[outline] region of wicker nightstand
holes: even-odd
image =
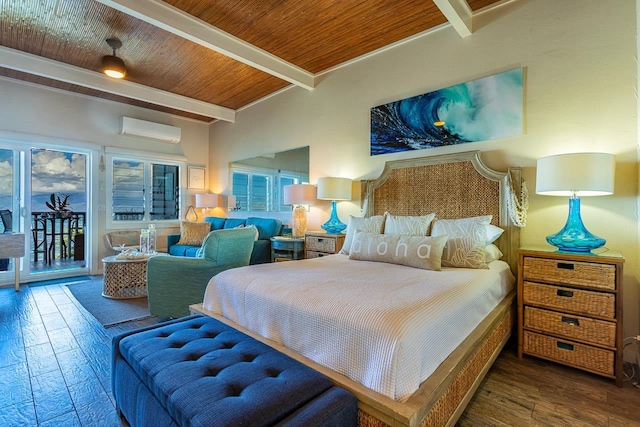
[[[526,248],[519,250],[518,281],[518,356],[526,354],[561,363],[614,379],[617,386],[622,387],[622,276],[624,259],[619,252],[609,251],[602,254],[576,254],[562,253],[550,250]]]
[[[315,258],[337,253],[340,251],[344,243],[345,238],[345,234],[330,234],[323,232],[305,232],[305,244],[306,258]]]

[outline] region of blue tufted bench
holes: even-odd
[[[351,393],[334,385],[327,377],[266,345],[212,318],[198,315],[182,318],[122,334],[113,338],[112,367],[112,388],[118,410],[132,426],[332,426],[355,426],[357,422],[357,401]]]

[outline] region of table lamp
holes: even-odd
[[[208,209],[218,207],[218,194],[213,194],[206,193],[204,194],[196,194],[195,199],[196,199],[195,203],[197,208],[203,209],[202,216],[203,214],[203,218],[207,216],[204,212]]]
[[[613,154],[601,153],[574,153],[545,157],[537,160],[536,193],[544,195],[569,196],[569,211],[566,225],[557,233],[546,237],[547,242],[562,251],[570,252],[587,253],[594,249],[601,247],[606,243],[605,239],[595,236],[586,229],[581,218],[579,196],[596,196],[613,194],[615,167],[615,160]]]
[[[332,200],[330,219],[320,227],[330,234],[339,234],[348,226],[339,220],[337,212],[337,206],[336,201],[343,200],[351,200],[351,194],[352,182],[349,178],[330,177],[320,178],[319,177],[317,185],[317,199],[324,200]]]
[[[316,202],[316,187],[309,184],[294,184],[292,185],[287,185],[283,187],[283,203],[286,205],[293,205],[292,220],[292,237],[303,237],[307,227],[307,206]]]

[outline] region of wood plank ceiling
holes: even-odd
[[[156,0],[0,0],[0,76],[170,113],[207,122],[217,119],[233,121],[236,111],[292,84],[308,89],[314,86],[316,76],[344,63],[451,21],[452,26],[461,21],[464,35],[464,21],[472,18],[474,12],[499,2],[494,0],[167,0],[163,2]],[[101,73],[102,57],[113,53],[105,41],[109,37],[119,37],[123,46],[115,54],[124,60],[127,70],[125,81],[112,80]]]

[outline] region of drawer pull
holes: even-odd
[[[319,238],[316,240],[320,243],[324,242],[324,239],[323,238]]]
[[[558,289],[557,292],[557,296],[564,297],[569,297],[569,298],[573,297],[573,291]]]
[[[574,346],[571,344],[561,342],[557,342],[557,347],[561,349],[572,351],[574,350]]]
[[[558,262],[557,264],[557,268],[562,269],[570,270],[574,270],[574,265],[575,264]]]
[[[580,326],[579,323],[579,319],[565,316],[562,316],[562,323],[564,323],[573,326]]]

